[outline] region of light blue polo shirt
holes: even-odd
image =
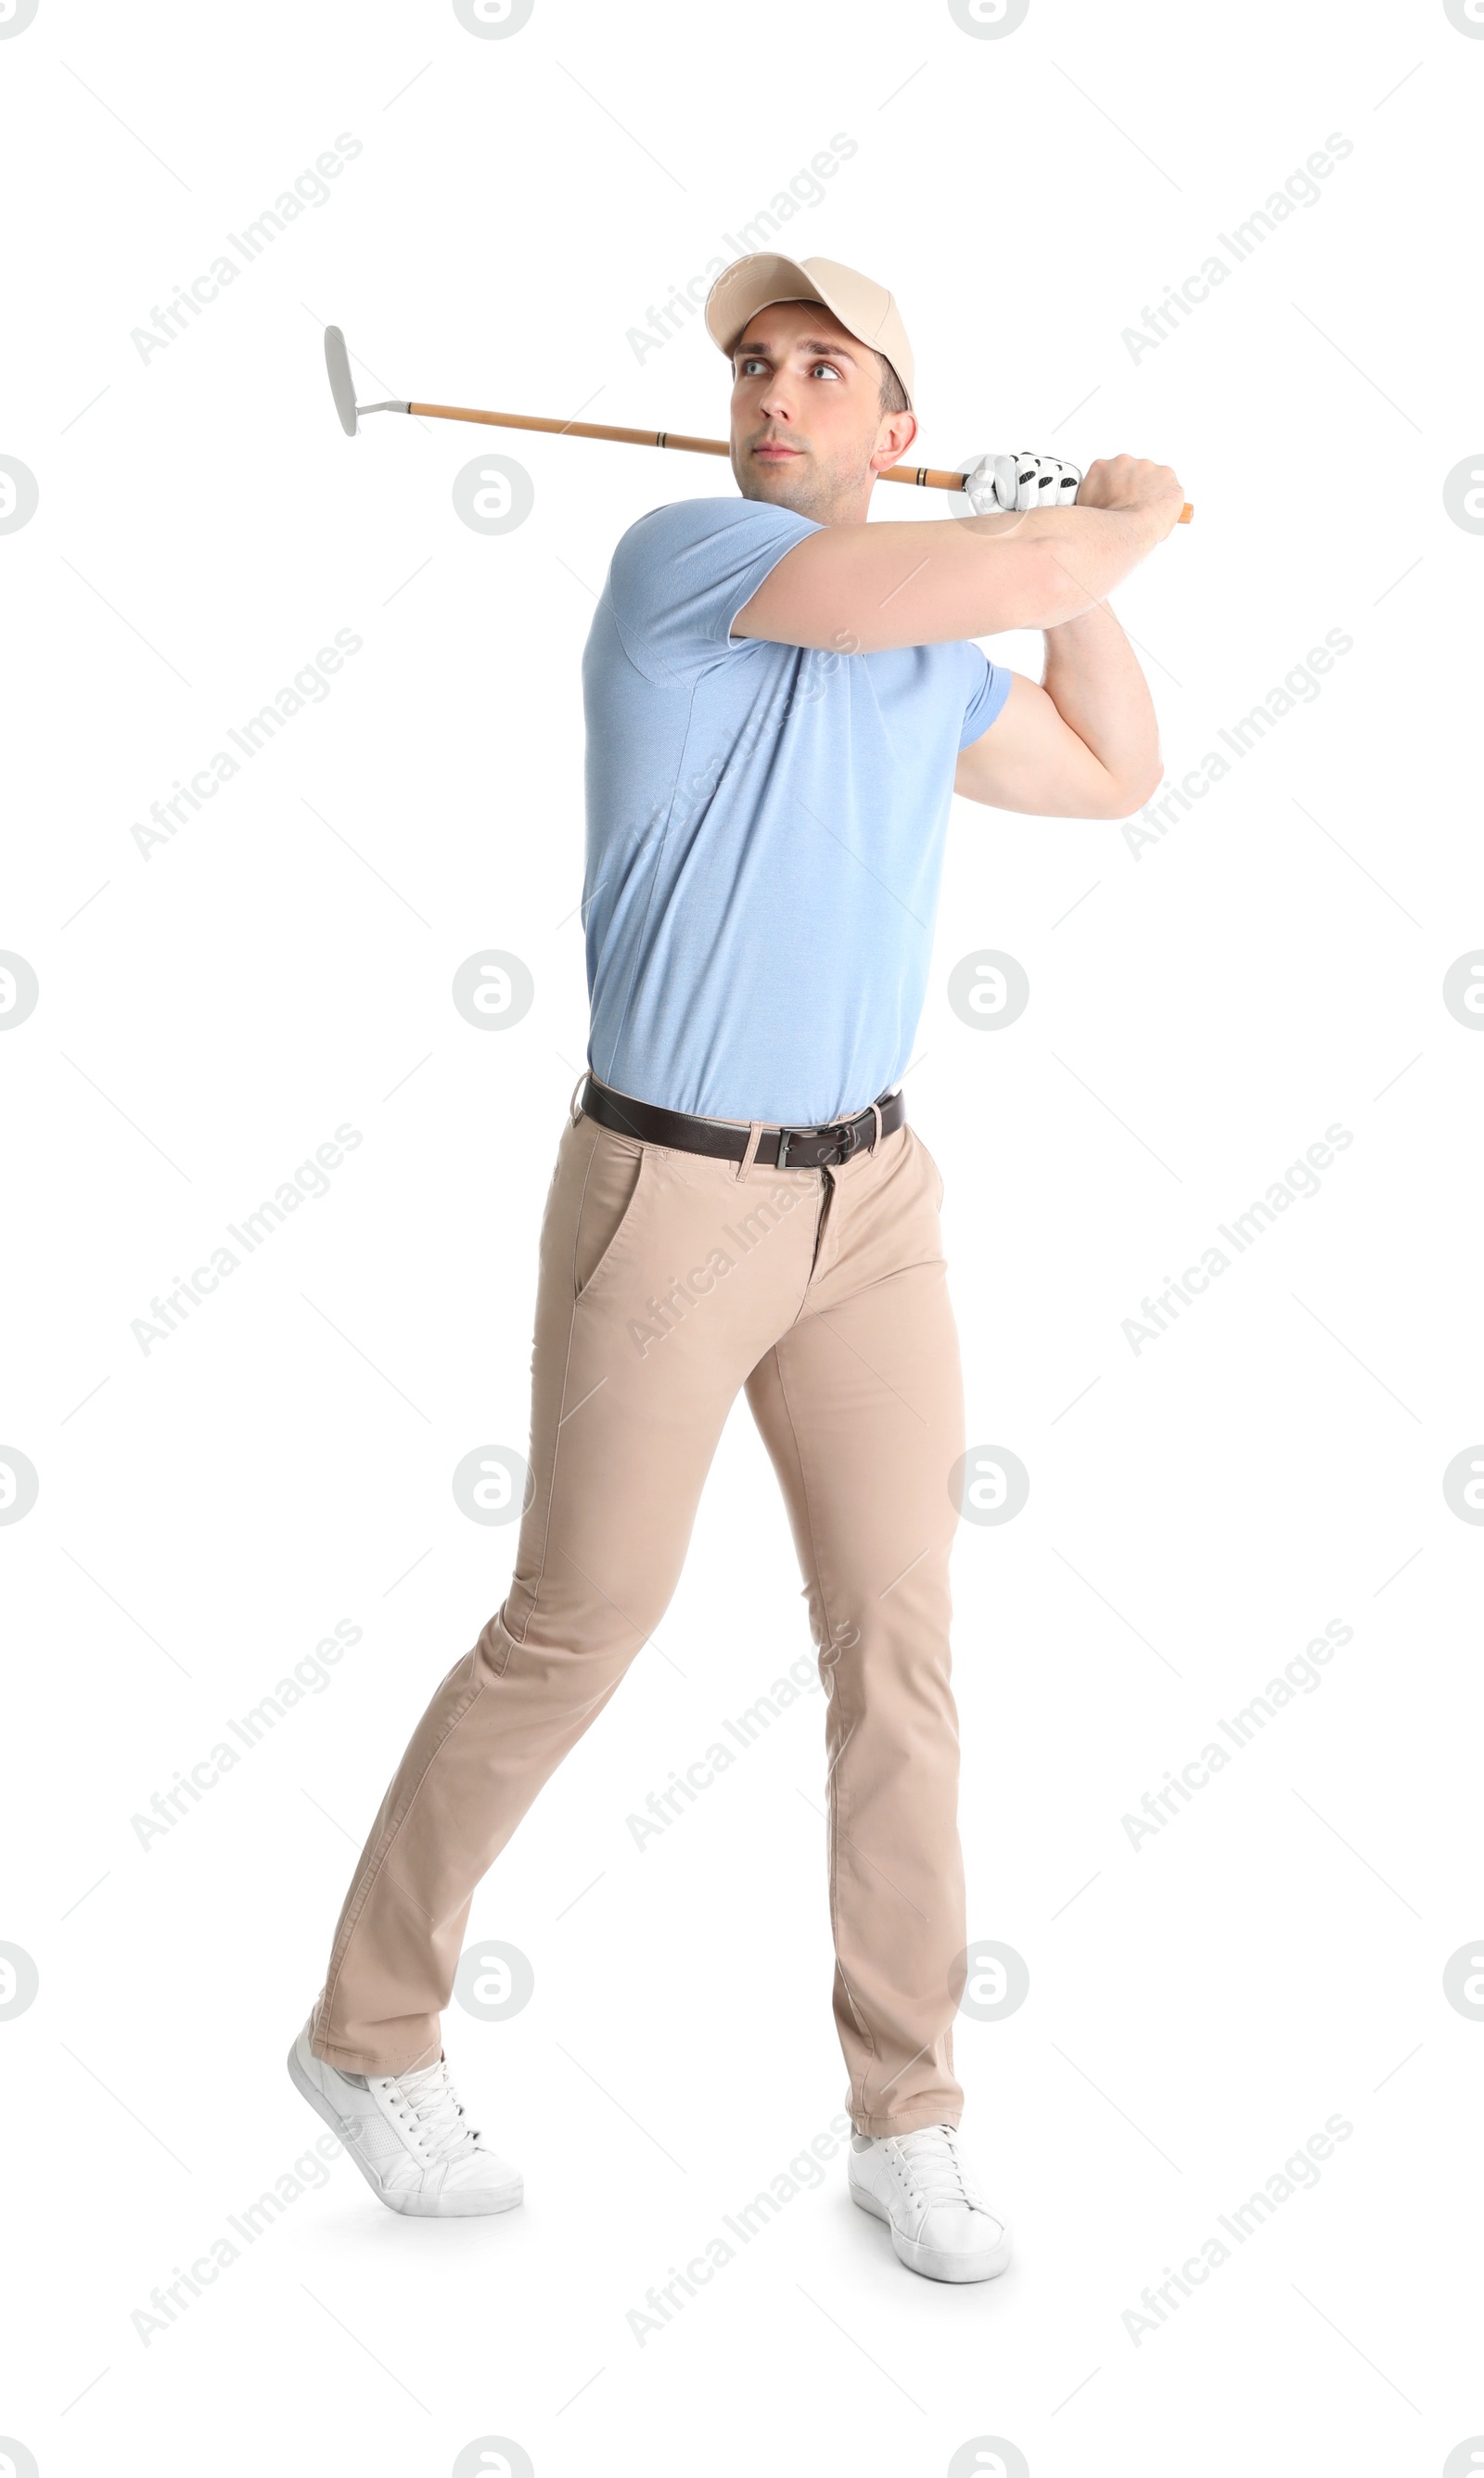
[[[851,655],[729,637],[731,622],[783,555],[819,526],[767,502],[709,496],[656,509],[632,525],[617,544],[585,650],[587,861],[584,892],[592,1073],[616,1090],[676,1111],[810,1125],[858,1111],[898,1081],[908,1062],[924,997],[956,758],[999,715],[1013,676],[968,641]]]

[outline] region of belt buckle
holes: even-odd
[[[821,1128],[805,1129],[786,1127],[779,1128],[775,1167],[786,1168],[791,1145],[797,1138],[812,1137],[817,1142],[822,1138],[830,1139],[830,1151],[824,1158],[809,1165],[813,1167],[837,1167],[849,1160],[859,1148],[860,1126],[856,1120],[829,1124]]]

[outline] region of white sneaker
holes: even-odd
[[[344,2073],[311,2053],[307,2023],[287,2059],[290,2077],[307,2101],[344,2142],[348,2153],[380,2199],[395,2212],[413,2216],[462,2216],[497,2212],[519,2205],[524,2197],[521,2174],[494,2154],[469,2124],[441,2057],[437,2063],[397,2076],[364,2076]]]
[[[895,2137],[874,2137],[853,2133],[847,2162],[849,2191],[856,2204],[891,2225],[894,2251],[905,2265],[928,2277],[949,2282],[976,2282],[1004,2272],[1012,2256],[1007,2227],[984,2198],[975,2174],[962,2153],[957,2130],[942,2123]]]

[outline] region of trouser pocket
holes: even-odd
[[[648,1153],[644,1145],[589,1122],[595,1133],[584,1178],[573,1244],[572,1286],[574,1302],[584,1298],[609,1276],[616,1252],[632,1229],[641,1190],[645,1181]]]

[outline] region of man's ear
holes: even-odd
[[[872,470],[879,474],[894,465],[903,461],[918,433],[919,426],[916,415],[905,411],[889,416],[878,432],[878,443],[869,460]]]

